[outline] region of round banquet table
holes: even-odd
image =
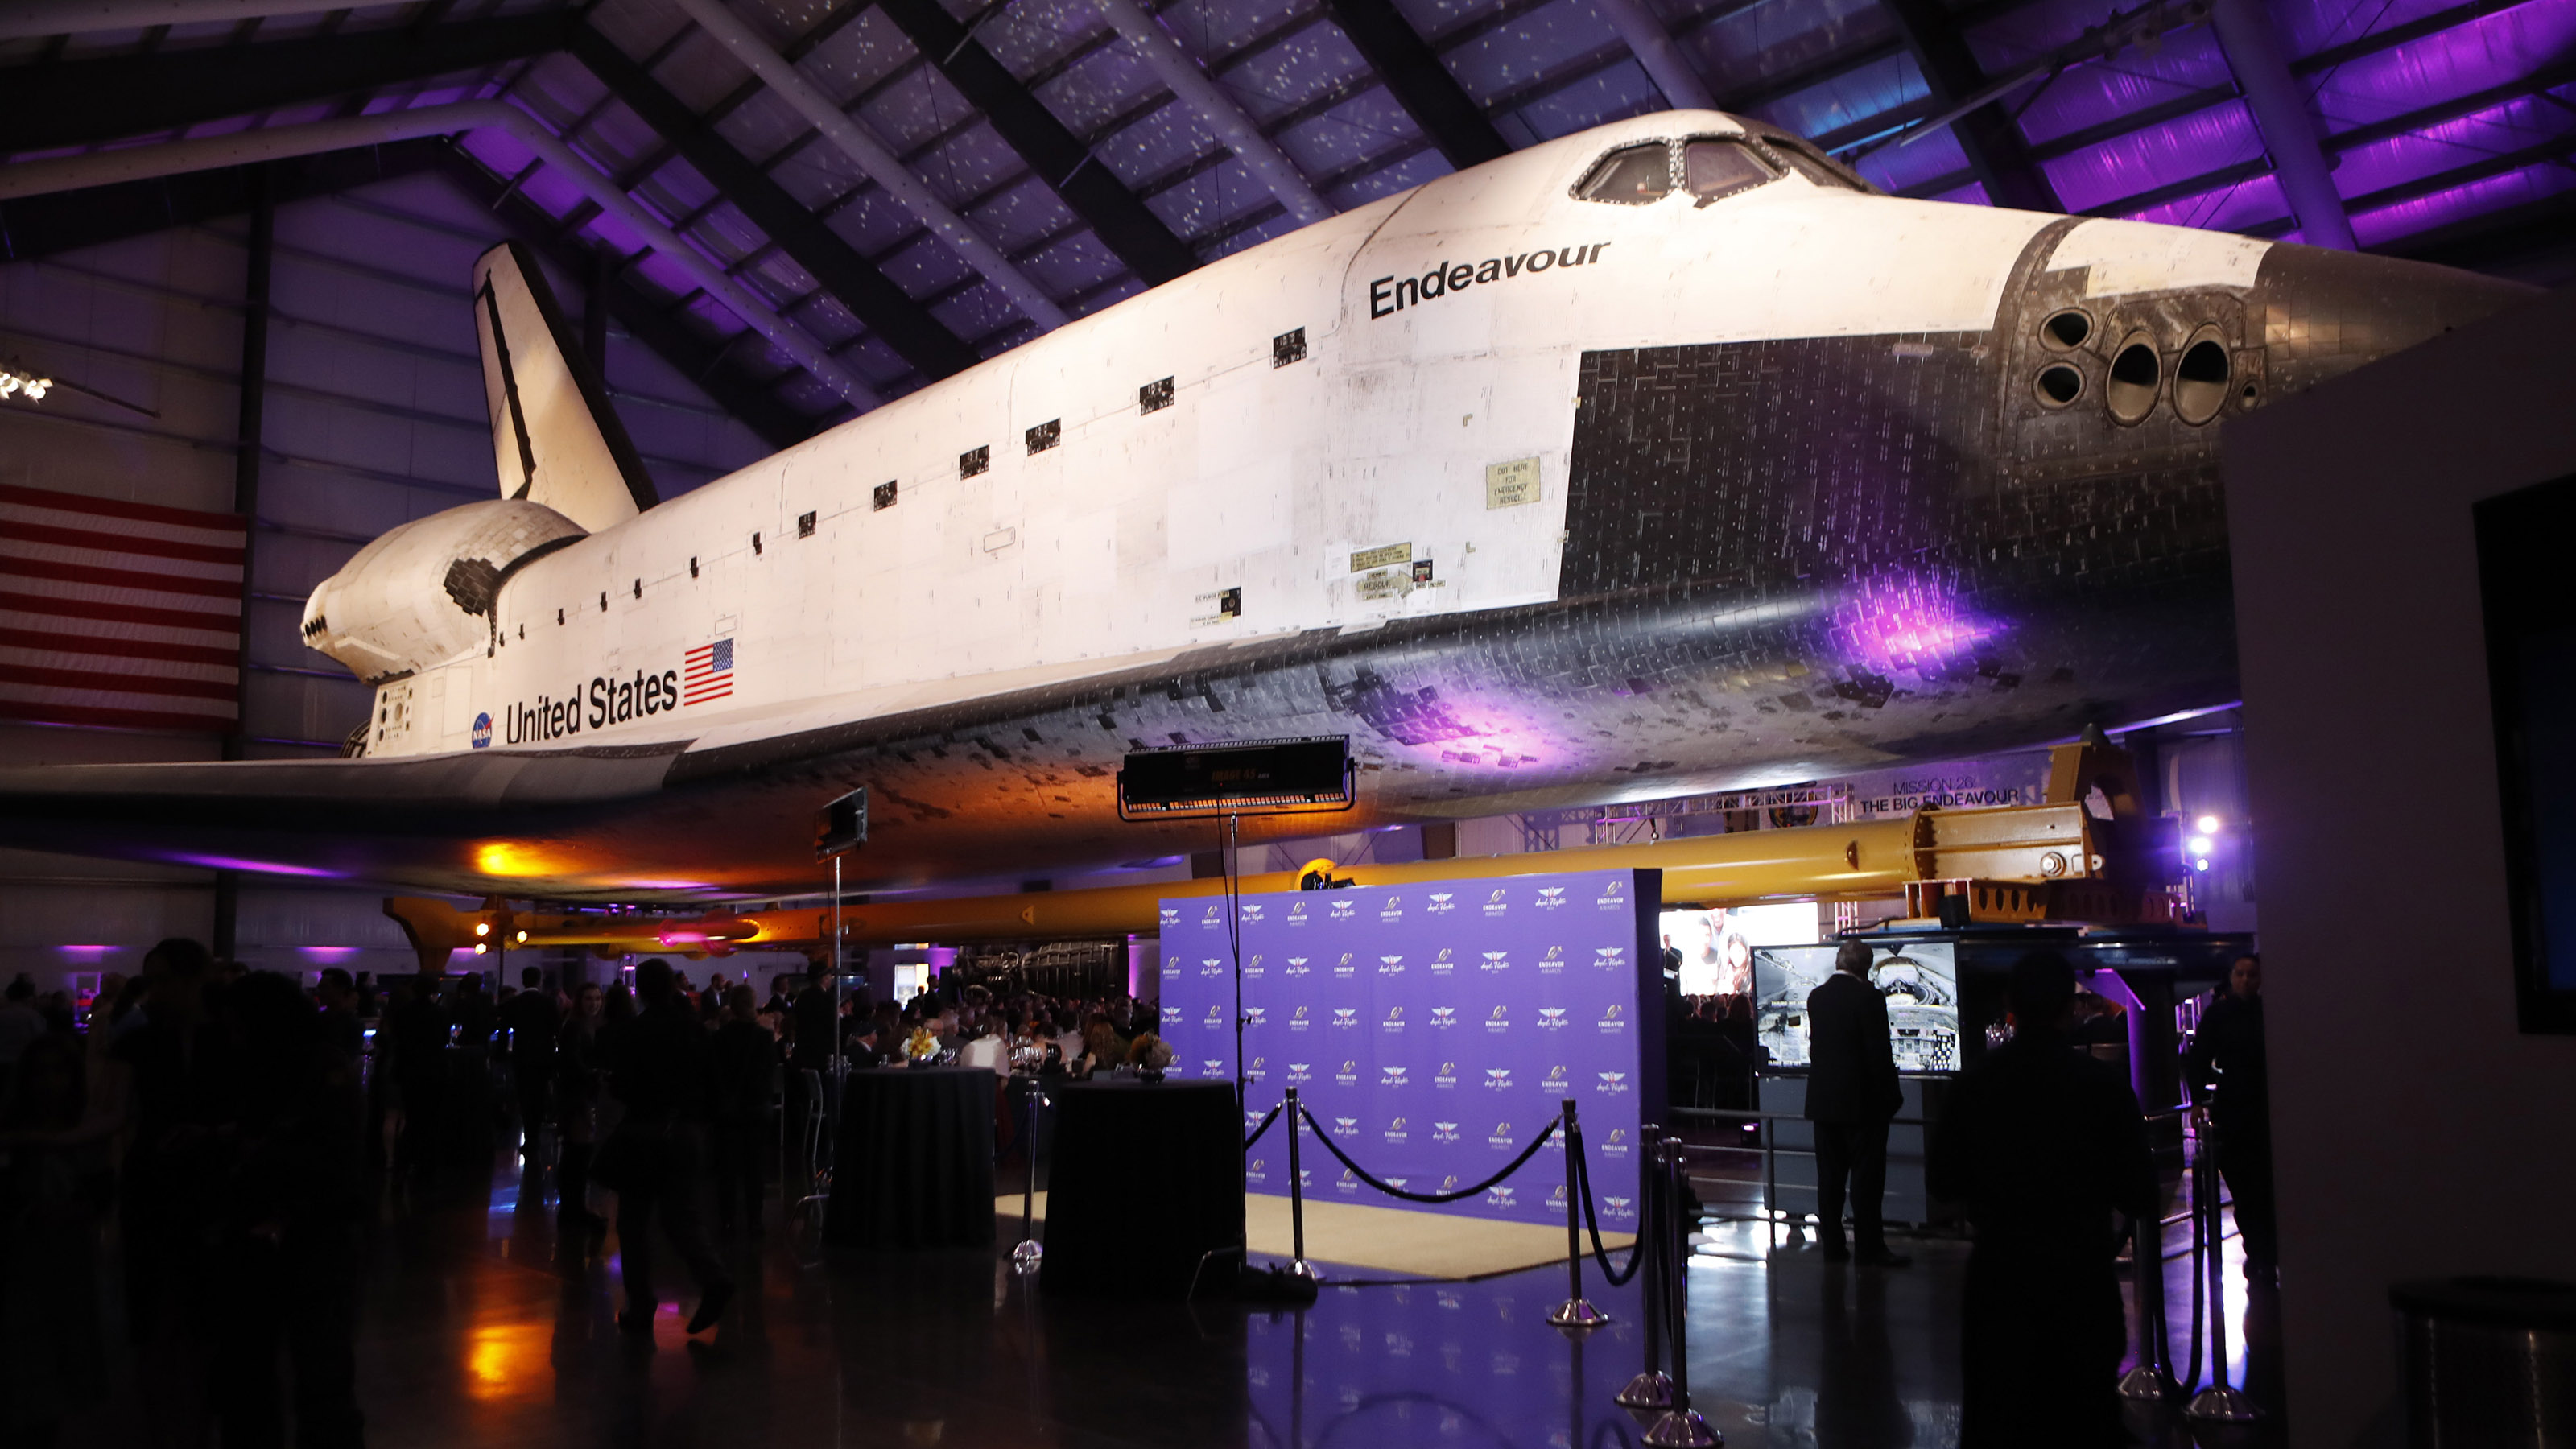
[[[995,1238],[994,1139],[996,1075],[985,1068],[870,1069],[850,1073],[844,1088],[825,1231],[827,1242],[872,1249],[910,1249],[989,1245]]]
[[[1112,1080],[1070,1084],[1057,1089],[1040,1284],[1050,1294],[1175,1299],[1186,1298],[1202,1257],[1212,1250],[1241,1248],[1246,1238],[1241,1136],[1233,1085],[1225,1082]]]

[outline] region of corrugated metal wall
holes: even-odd
[[[471,259],[504,236],[499,222],[434,172],[277,207],[261,493],[252,547],[253,605],[242,714],[252,756],[326,755],[366,714],[369,693],[332,660],[305,649],[297,632],[305,596],[365,543],[399,523],[495,494],[494,467],[467,286]],[[234,217],[0,268],[0,354],[158,416],[58,388],[41,403],[0,402],[0,483],[215,511],[232,508],[249,219]],[[26,970],[43,985],[74,971],[131,969],[144,947],[166,934],[208,935],[213,895],[211,873],[0,850],[0,976]],[[651,352],[610,328],[605,368],[615,402],[666,499],[771,451]],[[308,888],[256,878],[244,882],[239,937],[244,960],[281,969],[407,969],[410,957],[372,892]],[[214,758],[216,737],[0,723],[0,749],[14,764]],[[555,276],[555,291],[579,322],[581,280]]]

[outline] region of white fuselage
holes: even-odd
[[[2051,217],[1834,190],[1792,174],[1702,207],[1680,192],[1643,206],[1578,200],[1570,189],[1610,148],[1645,138],[1736,134],[1737,122],[1711,113],[1672,113],[1604,127],[1370,205],[1205,267],[526,565],[499,593],[497,640],[383,687],[367,753],[381,757],[467,750],[488,716],[490,748],[684,740],[708,748],[1127,667],[1211,645],[1558,599],[1569,435],[1581,355],[1593,349],[1989,328],[2016,255]],[[2096,220],[2058,250],[2150,288],[2249,280],[2264,244],[2185,230]],[[731,693],[687,706],[672,698],[690,649],[733,639]],[[1303,358],[1274,366],[1274,339],[1303,329]],[[1169,378],[1170,405],[1143,411],[1139,388]],[[981,447],[990,465],[967,477],[960,456]],[[1030,431],[1052,423],[1059,440],[1032,452]]]

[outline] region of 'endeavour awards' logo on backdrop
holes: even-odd
[[[1403,914],[1403,898],[1399,895],[1392,895],[1386,898],[1379,912],[1379,918],[1382,922],[1391,923],[1401,921]]]
[[[1560,1063],[1551,1067],[1541,1082],[1542,1093],[1563,1095],[1570,1086],[1565,1066]]]
[[[1616,1002],[1606,1006],[1603,1016],[1597,1024],[1602,1034],[1613,1035],[1623,1034],[1626,1027],[1626,1020],[1622,1006]]]
[[[1614,878],[1605,882],[1603,893],[1596,898],[1598,908],[1606,910],[1619,909],[1629,903],[1625,888],[1627,882]]]
[[[1207,906],[1199,924],[1202,930],[1217,930],[1223,928],[1222,902],[1212,902]]]
[[[1389,1033],[1401,1033],[1404,1027],[1402,1006],[1398,1005],[1389,1008],[1387,1016],[1381,1024],[1383,1030]]]
[[[1182,976],[1181,959],[1178,955],[1167,958],[1162,974],[1165,980],[1176,981]]]
[[[1331,971],[1335,978],[1354,978],[1357,971],[1354,953],[1343,952]]]
[[[1247,963],[1243,973],[1246,979],[1260,979],[1265,975],[1264,956],[1260,954],[1253,954]]]
[[[1352,1060],[1345,1060],[1335,1075],[1336,1084],[1344,1086],[1356,1086],[1359,1080],[1356,1070],[1356,1063]]]
[[[1300,1005],[1294,1008],[1288,1025],[1291,1032],[1306,1031],[1310,1021],[1310,1008],[1304,1005]]]
[[[1455,969],[1454,948],[1442,947],[1429,967],[1433,976],[1447,976],[1453,974]]]
[[[1498,917],[1504,915],[1508,908],[1506,888],[1495,888],[1482,907],[1483,914],[1489,917]]]
[[[1392,1145],[1403,1145],[1408,1139],[1405,1117],[1397,1116],[1391,1119],[1390,1124],[1383,1134],[1385,1141]],[[1390,1179],[1397,1185],[1401,1186],[1401,1179]]]
[[[1260,1083],[1265,1077],[1266,1057],[1254,1056],[1244,1075],[1249,1082]]]
[[[1433,1078],[1435,1088],[1454,1088],[1458,1081],[1457,1064],[1453,1062],[1442,1062]]]
[[[1497,1004],[1491,1008],[1485,1023],[1489,1032],[1498,1034],[1507,1032],[1509,1024],[1508,1005]]]

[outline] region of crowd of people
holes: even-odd
[[[215,960],[200,943],[175,938],[152,948],[135,977],[105,976],[87,1004],[18,977],[0,995],[0,1283],[0,1442],[46,1444],[80,1401],[96,1394],[108,1334],[127,1336],[158,1439],[198,1442],[210,1426],[231,1446],[294,1443],[316,1449],[361,1442],[352,1353],[362,1230],[370,1220],[378,1170],[399,1194],[486,1187],[504,1149],[520,1154],[522,1199],[553,1202],[568,1262],[602,1249],[609,1221],[594,1208],[613,1200],[628,1329],[647,1334],[664,1299],[654,1270],[662,1241],[677,1252],[699,1288],[689,1333],[714,1327],[734,1294],[732,1277],[703,1224],[712,1207],[716,1238],[761,1234],[783,1110],[801,1120],[839,1056],[856,1069],[926,1058],[1056,1079],[1161,1068],[1171,1057],[1153,1030],[1154,1008],[1118,994],[1070,1000],[1010,989],[1008,980],[932,987],[904,1004],[835,988],[823,974],[779,972],[765,986],[716,970],[698,983],[658,958],[635,966],[631,982],[563,981],[535,966],[493,989],[479,973],[369,977],[329,968],[312,984]],[[96,1312],[108,1268],[121,1286],[121,1326]]]

